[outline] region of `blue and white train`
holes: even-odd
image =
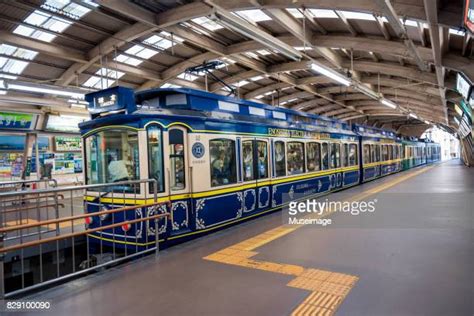
[[[86,184],[93,184],[142,179],[157,179],[158,202],[168,202],[157,208],[142,208],[126,213],[125,217],[130,220],[162,212],[170,212],[169,219],[160,220],[160,241],[166,246],[204,234],[279,209],[286,203],[284,196],[320,195],[350,187],[402,170],[402,161],[405,157],[401,139],[392,132],[363,126],[351,126],[344,122],[310,114],[190,89],[158,89],[135,93],[127,88],[115,87],[86,95],[92,119],[80,125],[83,141]],[[89,226],[93,228],[123,221],[123,215],[99,217],[92,215],[99,210],[153,202],[153,187],[143,184],[135,186],[117,186],[110,192],[87,191],[85,197],[85,210],[90,213]],[[155,225],[147,221],[90,234],[90,245],[98,244],[120,248],[129,247],[144,249],[155,244]]]

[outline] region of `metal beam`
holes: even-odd
[[[387,19],[389,23],[397,35],[402,39],[410,54],[415,61],[421,71],[428,71],[429,69],[426,63],[421,57],[419,53],[414,44],[407,34],[404,26],[401,22],[399,17],[392,5],[390,0],[376,0],[374,1]]]

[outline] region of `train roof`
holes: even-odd
[[[340,132],[370,137],[388,138],[397,139],[397,135],[392,131],[360,125],[351,125],[343,121],[281,107],[277,107],[251,101],[188,88],[161,88],[135,92],[129,88],[121,87],[113,87],[86,95],[86,99],[89,103],[88,107],[93,119],[109,113],[144,114],[153,114],[154,110],[158,112],[178,115],[194,113],[198,116],[205,116],[217,119],[230,119],[241,121],[269,124],[269,120],[277,125],[287,125],[298,128],[306,129],[310,126],[314,130],[322,129],[332,132]]]

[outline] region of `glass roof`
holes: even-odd
[[[109,87],[114,84],[117,80],[122,77],[125,73],[118,71],[112,69],[102,68],[95,73],[95,76],[91,76],[87,81],[83,83],[83,86],[89,87],[97,89],[105,89]]]

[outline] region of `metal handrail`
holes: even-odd
[[[122,226],[124,225],[131,224],[154,219],[156,220],[171,215],[168,213],[163,213],[144,218],[129,220],[118,223],[85,230],[85,231],[66,234],[32,241],[6,247],[0,248],[0,253],[4,253],[10,251],[22,249],[29,247],[37,246],[44,243],[66,239],[80,236],[89,234],[95,232]]]
[[[127,185],[147,183],[157,183],[157,179],[145,179],[143,180],[135,180],[115,182],[113,183],[94,184],[75,186],[57,187],[49,189],[26,190],[18,192],[8,192],[0,193],[0,198],[5,197],[15,196],[22,195],[33,194],[50,193],[67,191],[84,190],[97,188],[101,188],[111,186]],[[155,192],[152,193],[156,196]]]
[[[64,200],[64,195],[62,194],[57,194],[55,195],[50,195],[36,196],[22,197],[21,200],[22,202],[25,201],[37,199],[39,198],[44,199],[51,198],[55,198]],[[5,203],[16,202],[21,201],[17,198],[13,199],[5,200],[4,199],[0,199],[0,202]],[[32,195],[35,194],[37,195],[41,193],[32,192],[28,195]]]
[[[48,182],[53,182],[53,187],[57,187],[57,180],[55,179],[33,179],[29,180],[19,180],[3,182],[0,182],[0,186],[12,185],[23,184],[39,183],[43,182],[50,183]]]
[[[152,203],[140,205],[136,205],[118,208],[101,211],[90,213],[82,214],[66,217],[55,219],[46,220],[28,224],[21,224],[19,225],[0,228],[0,234],[3,233],[19,230],[37,227],[40,226],[44,226],[52,224],[57,224],[63,222],[69,222],[78,220],[83,218],[121,212],[132,210],[139,208],[165,205],[168,203]]]

